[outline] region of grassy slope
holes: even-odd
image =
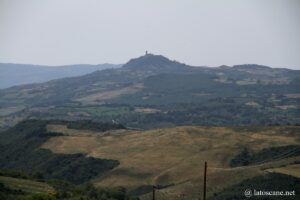
[[[148,185],[157,184],[164,185],[173,184],[175,185],[162,190],[170,196],[175,196],[182,193],[189,194],[197,194],[202,186],[202,176],[203,162],[208,160],[208,196],[220,191],[224,188],[238,183],[244,179],[267,173],[266,169],[282,167],[284,165],[293,164],[296,160],[300,161],[300,157],[296,157],[273,161],[259,165],[245,167],[229,168],[229,161],[246,146],[254,151],[258,151],[264,148],[288,145],[296,145],[300,143],[299,131],[299,127],[270,127],[253,129],[237,128],[215,127],[203,127],[187,126],[172,128],[150,130],[148,131],[126,131],[121,133],[112,131],[102,135],[78,134],[78,130],[74,131],[75,135],[69,134],[73,131],[60,126],[52,126],[50,131],[66,132],[69,136],[61,136],[52,138],[41,147],[49,149],[57,153],[86,153],[91,156],[102,158],[115,159],[120,161],[120,165],[110,172],[94,181],[97,186],[125,186],[129,188],[134,188],[143,185]]]
[[[47,183],[30,180],[15,178],[10,177],[0,176],[0,182],[9,187],[16,190],[20,190],[19,189],[27,193],[55,193],[55,190],[50,186]]]

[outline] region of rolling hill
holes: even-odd
[[[214,68],[189,66],[166,58],[160,55],[147,54],[138,58],[132,59],[126,63],[123,67],[115,69],[107,69],[82,76],[55,80],[44,83],[26,85],[0,90],[0,127],[6,128],[15,124],[25,118],[60,119],[92,119],[96,121],[104,121],[108,122],[115,121],[130,127],[141,128],[166,127],[189,124],[206,125],[241,125],[300,124],[299,102],[300,70],[278,69],[257,65],[239,65],[231,67],[223,66]]]
[[[0,156],[2,168],[18,169],[34,175],[37,171],[47,180],[53,177],[78,183],[90,182],[98,188],[113,187],[125,187],[129,192],[139,196],[143,199],[149,199],[152,185],[159,185],[159,195],[165,195],[164,199],[175,199],[184,194],[194,200],[201,192],[203,177],[202,171],[204,161],[208,162],[208,195],[211,199],[214,195],[228,195],[233,187],[249,179],[254,181],[248,183],[255,189],[257,177],[263,177],[275,173],[284,175],[267,177],[267,181],[278,180],[292,181],[288,176],[293,176],[298,182],[300,155],[299,126],[241,127],[184,126],[148,130],[144,131],[125,129],[114,129],[103,131],[84,129],[83,126],[71,128],[70,122],[54,121],[40,121],[32,120],[26,121],[7,131],[0,138],[0,144],[3,152]],[[249,152],[248,157],[243,153],[245,149]],[[98,159],[102,166],[94,164]],[[76,178],[70,175],[70,172],[76,173]],[[232,166],[232,160],[237,164]],[[41,157],[44,162],[39,162]],[[119,164],[115,165],[116,160]],[[103,167],[105,164],[108,168]],[[245,158],[248,162],[244,162]]]
[[[158,185],[169,186],[162,190],[170,194],[178,195],[179,193],[194,194],[198,192],[203,180],[201,171],[204,160],[209,163],[208,177],[209,175],[208,185],[210,185],[209,193],[210,195],[239,182],[245,179],[264,174],[271,169],[277,170],[278,166],[293,166],[299,159],[300,153],[299,149],[299,127],[270,127],[268,128],[258,127],[254,130],[240,127],[233,128],[225,127],[204,127],[186,126],[162,129],[157,129],[146,131],[107,132],[103,135],[98,135],[92,134],[85,136],[78,133],[74,135],[70,134],[71,129],[67,129],[63,126],[59,125],[50,125],[47,130],[53,132],[67,133],[67,135],[52,138],[42,145],[42,148],[49,149],[56,153],[85,153],[90,156],[101,158],[120,160],[120,165],[111,171],[93,181],[96,186],[125,186],[132,189],[136,189],[145,186]],[[234,167],[230,167],[230,162],[240,152],[246,147],[254,154],[259,154],[270,148],[279,148],[291,145],[298,145],[298,146],[290,148],[280,151],[277,155],[269,154],[265,156],[258,162],[246,166]],[[299,173],[300,168],[295,167],[293,171]],[[289,156],[286,154],[292,152],[296,153]],[[225,184],[222,180],[226,180]]]

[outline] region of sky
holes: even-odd
[[[143,55],[146,50],[154,54],[159,54],[184,63],[196,66],[210,66],[231,65],[251,63],[260,64],[275,67],[284,67],[296,69],[300,69],[300,0],[0,0],[0,62],[49,65],[116,63],[126,63],[129,59]]]

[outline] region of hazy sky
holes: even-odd
[[[130,58],[142,55],[147,50],[155,54],[161,54],[173,59],[193,65],[219,66],[223,64],[230,65],[248,63],[255,63],[278,67],[300,68],[300,0],[161,0],[0,0],[0,62],[54,65],[87,63],[91,64],[106,63],[126,63]]]

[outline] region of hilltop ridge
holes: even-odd
[[[142,56],[136,58],[130,59],[127,63],[123,65],[123,68],[127,69],[136,70],[146,70],[153,71],[161,73],[172,72],[176,73],[177,72],[185,72],[190,71],[192,67],[176,61],[173,61],[164,56],[160,55],[156,55],[148,53]]]

